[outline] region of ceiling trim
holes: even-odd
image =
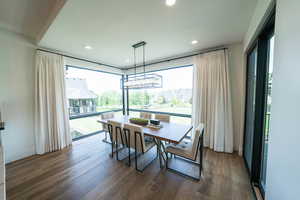
[[[67,0],[56,0],[56,1],[52,9],[51,10],[49,15],[46,21],[44,26],[43,26],[41,30],[38,34],[36,38],[36,43],[39,43],[42,39],[50,27],[61,10],[64,6],[66,4]]]
[[[52,50],[44,48],[37,48],[36,50],[54,54],[77,60],[78,60],[104,66],[120,70],[125,72],[126,71],[136,68],[140,68],[144,66],[143,65],[139,65],[134,67],[129,67],[125,68],[107,64],[96,61],[93,61],[86,58],[82,58],[65,53],[56,51],[57,50]],[[148,66],[176,60],[178,60],[186,58],[191,57],[202,54],[216,51],[221,50],[225,50],[229,48],[225,45],[221,45],[223,46],[219,46],[211,48],[201,50],[188,54],[182,54],[176,57],[172,57],[166,58],[159,60],[150,62],[145,64],[145,66]]]
[[[156,61],[150,62],[145,64],[145,66],[153,65],[166,62],[170,62],[170,61],[182,59],[195,56],[198,55],[206,53],[213,52],[215,51],[228,49],[228,47],[224,46],[217,46],[219,47],[208,48],[210,49],[205,49],[192,53],[184,55],[183,54],[176,57],[172,57],[163,59]],[[139,66],[124,68],[121,69],[125,70],[129,70],[131,69],[143,67],[143,65],[137,65]]]

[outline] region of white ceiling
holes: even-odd
[[[164,0],[90,0],[86,1],[80,0],[67,1],[67,2],[54,21],[40,42],[40,46],[65,52],[78,56],[121,67],[126,67],[132,65],[133,59],[133,51],[130,45],[143,40],[147,42],[146,51],[146,58],[148,62],[151,61],[174,56],[202,49],[239,42],[241,42],[248,28],[257,0],[178,0],[175,6],[171,7],[167,7]],[[196,45],[191,45],[191,40],[197,40],[200,42]],[[84,45],[89,45],[94,48],[90,50],[84,49]],[[130,58],[130,63],[125,62]]]
[[[56,2],[56,0],[0,0],[0,27],[4,29],[24,35],[30,38],[35,40],[37,36],[43,28],[44,25],[49,15],[51,10]]]

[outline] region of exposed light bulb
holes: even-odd
[[[190,43],[195,44],[199,43],[198,42],[197,40],[194,40]]]
[[[91,50],[92,48],[92,47],[88,45],[87,44],[84,48],[88,50]]]
[[[177,0],[166,0],[166,5],[171,7],[171,6],[175,5],[176,1]]]

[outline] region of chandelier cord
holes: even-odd
[[[136,65],[137,67],[136,62],[136,48],[134,48],[134,63],[135,69],[134,67],[135,72],[134,70],[135,74],[135,81],[136,79]]]
[[[145,43],[143,46],[143,64],[144,74],[144,78],[146,76],[145,73]]]

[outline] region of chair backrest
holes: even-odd
[[[136,142],[137,147],[136,148],[137,152],[144,152],[146,148],[145,145],[145,141],[144,137],[143,128],[140,126],[125,123],[123,127],[124,134],[126,135],[127,141],[127,145],[132,148],[135,148],[135,137],[137,141]],[[131,144],[128,144],[129,143]]]
[[[152,117],[152,114],[150,113],[144,112],[140,112],[140,118],[149,119],[153,118]]]
[[[194,131],[194,133],[192,137],[192,150],[193,158],[196,159],[197,153],[199,149],[200,145],[202,145],[204,130],[204,124],[200,124]]]
[[[102,120],[111,119],[114,117],[114,113],[113,112],[109,112],[107,113],[103,113],[101,116],[101,118]],[[108,132],[108,129],[107,124],[102,124],[103,130]]]
[[[159,114],[155,114],[155,119],[165,122],[170,122],[170,115]]]
[[[104,113],[101,115],[101,119],[110,119],[114,117],[114,112],[107,112],[109,113]]]
[[[112,142],[116,142],[117,140],[118,144],[125,144],[123,136],[122,124],[118,122],[110,120],[108,120],[108,129],[111,139]]]

